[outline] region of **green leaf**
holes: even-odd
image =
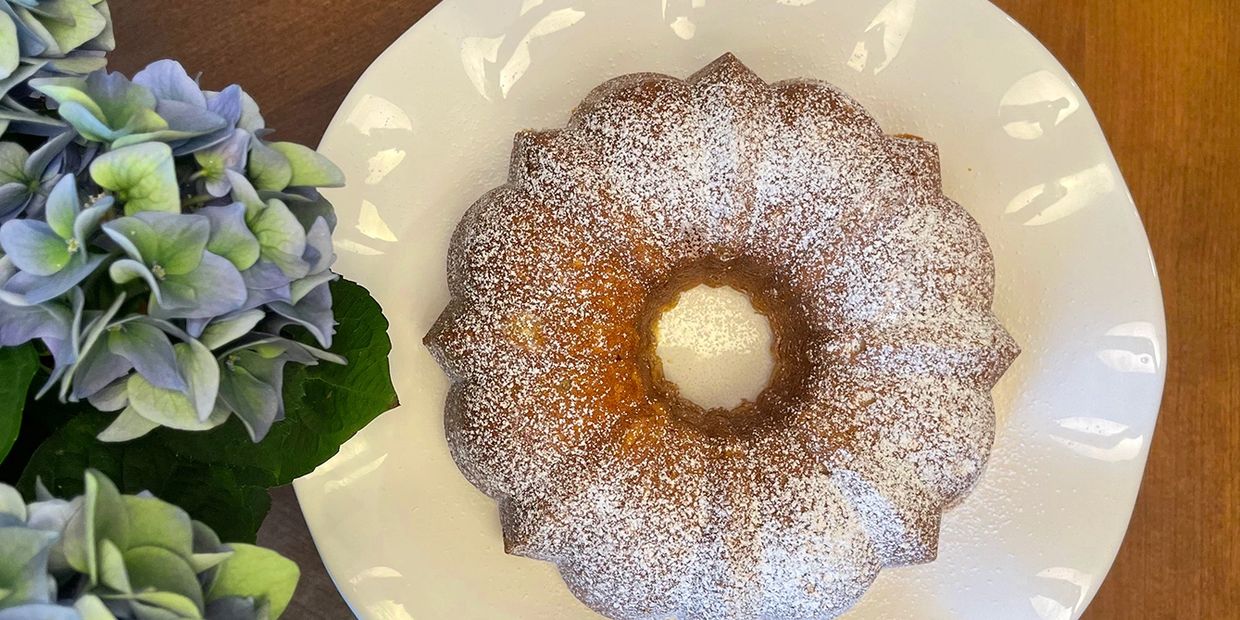
[[[271,617],[279,617],[290,601],[300,576],[300,571],[295,563],[271,550],[243,544],[232,544],[233,555],[221,565],[206,594],[207,602],[229,597],[247,597],[264,600],[270,605]]]
[[[124,213],[130,215],[144,211],[157,211],[173,213],[181,213],[181,206],[172,151],[167,144],[151,142],[130,146],[106,153],[97,158],[90,166],[91,176],[100,186],[116,193],[118,199],[124,203]]]
[[[345,178],[343,173],[338,167],[325,157],[314,150],[302,145],[288,142],[278,142],[270,145],[271,149],[283,155],[288,161],[291,167],[291,176],[286,186],[299,187],[342,187],[345,183]]]
[[[5,379],[0,382],[0,461],[4,460],[17,438],[20,430],[23,407],[26,401],[27,393],[31,382],[38,369],[38,358],[32,345],[27,344],[19,347],[7,348],[0,348],[0,368],[4,369]]]
[[[362,287],[342,279],[332,284],[336,318],[341,322],[332,351],[349,359],[349,365],[322,364],[314,367],[287,366],[284,391],[286,419],[276,423],[262,443],[253,444],[243,424],[234,419],[214,430],[197,434],[161,429],[126,444],[104,444],[94,437],[114,419],[112,414],[82,414],[74,417],[38,448],[22,476],[21,489],[33,490],[35,479],[40,477],[58,496],[71,496],[81,492],[81,469],[93,466],[114,478],[128,493],[149,490],[158,497],[181,507],[196,519],[212,527],[225,540],[252,542],[270,503],[265,489],[285,484],[309,472],[335,454],[342,443],[375,418],[398,404],[387,361],[391,346],[387,333],[388,324],[378,305]]]

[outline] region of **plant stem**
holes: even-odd
[[[193,207],[201,205],[215,199],[215,197],[208,194],[201,194],[194,196],[185,198],[182,202],[183,206],[188,207]]]

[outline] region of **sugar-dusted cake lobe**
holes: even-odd
[[[936,147],[926,141],[887,136],[861,106],[827,83],[802,79],[768,85],[729,54],[686,80],[648,73],[615,78],[589,94],[563,130],[518,134],[508,182],[470,207],[452,240],[447,269],[452,301],[425,341],[453,381],[445,410],[448,441],[463,475],[499,502],[507,551],[556,563],[570,591],[595,610],[614,619],[818,619],[834,617],[855,604],[882,567],[929,562],[936,556],[940,514],[970,490],[987,460],[994,433],[993,387],[1018,350],[991,312],[994,273],[990,248],[973,218],[942,193]],[[748,293],[770,320],[776,339],[776,370],[759,399],[731,411],[705,411],[682,398],[660,376],[649,331],[651,322],[677,293],[702,283],[727,284]]]

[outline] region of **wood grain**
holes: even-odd
[[[1162,277],[1170,332],[1169,373],[1163,407],[1143,486],[1127,538],[1112,571],[1085,617],[1089,619],[1240,618],[1240,353],[1240,122],[1240,8],[1234,0],[996,0],[997,4],[1037,36],[1071,71],[1095,108],[1137,202],[1151,240]],[[434,0],[221,0],[169,3],[164,0],[114,0],[119,47],[112,66],[131,72],[155,58],[175,57],[204,74],[205,85],[242,84],[263,103],[266,117],[282,138],[315,144],[353,82],[380,52],[435,4]],[[289,618],[348,618],[348,614],[318,563],[291,493],[281,490],[262,540],[294,556],[306,570]]]

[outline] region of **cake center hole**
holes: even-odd
[[[754,402],[769,383],[774,369],[773,334],[768,318],[754,308],[748,295],[730,287],[701,286],[680,293],[673,306],[661,314],[654,325],[655,351],[661,363],[663,377],[676,386],[681,396],[706,410],[717,409],[731,410],[746,402]]]

